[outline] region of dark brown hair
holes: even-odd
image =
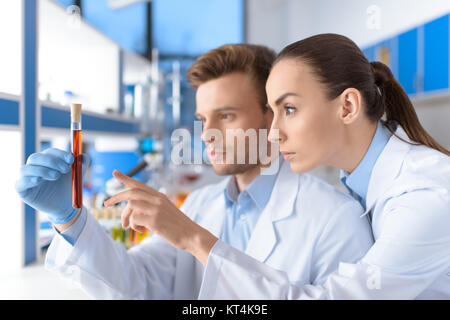
[[[187,79],[192,88],[196,89],[202,84],[206,82],[234,72],[241,72],[249,75],[254,79],[260,104],[266,111],[267,98],[265,88],[265,84],[276,56],[276,53],[271,49],[265,46],[245,44],[228,44],[212,50],[199,57],[190,67],[187,72]]]
[[[390,124],[397,123],[404,129],[411,141],[437,150],[449,156],[449,151],[443,147],[428,134],[420,123],[411,101],[399,83],[394,77],[389,67],[380,62],[369,62],[363,53],[353,41],[343,36],[336,34],[319,34],[291,44],[284,48],[277,57],[275,63],[286,58],[299,59],[312,67],[317,78],[327,89],[327,95],[330,100],[338,97],[346,88],[354,88],[360,91],[364,102],[365,113],[370,120],[377,121],[385,115],[387,121],[382,121],[390,131],[395,134],[394,130]]]

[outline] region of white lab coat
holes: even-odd
[[[246,253],[276,269],[285,271],[295,284],[321,284],[329,274],[337,268],[339,261],[355,262],[362,257],[373,244],[373,238],[367,217],[360,218],[363,211],[359,203],[350,197],[311,175],[304,174],[298,175],[291,171],[288,163],[282,164],[269,201],[259,218],[247,246]],[[158,236],[153,235],[127,252],[121,244],[113,241],[89,213],[86,224],[73,248],[60,234],[55,236],[48,250],[46,258],[46,267],[55,271],[81,285],[90,296],[101,299],[197,299],[202,283],[204,268],[194,257],[187,252],[174,248]],[[219,237],[221,233],[225,211],[224,189],[228,179],[218,184],[205,187],[192,193],[186,200],[182,210],[192,219]]]
[[[365,256],[357,264],[341,263],[338,269],[327,280],[324,285],[314,286],[309,285],[299,286],[284,272],[273,269],[229,247],[221,241],[216,242],[212,249],[206,265],[204,283],[199,298],[204,299],[450,299],[450,157],[424,146],[411,145],[392,136],[375,164],[368,189],[366,214],[371,217],[375,243]],[[397,135],[408,141],[408,137],[402,128],[398,127],[396,131]],[[296,250],[302,250],[300,245]]]

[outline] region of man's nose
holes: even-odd
[[[210,134],[208,134],[208,130],[210,130],[211,129],[209,124],[206,122],[203,123],[203,128],[201,136],[202,141],[206,143],[210,143],[214,142],[215,138],[215,136]]]

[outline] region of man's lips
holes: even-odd
[[[210,159],[213,160],[219,157],[220,156],[222,156],[223,158],[224,152],[216,150],[212,149],[214,150],[208,150],[208,154]]]
[[[284,159],[288,161],[289,160],[290,160],[294,157],[296,153],[294,152],[292,152],[280,151],[281,154],[283,154]]]

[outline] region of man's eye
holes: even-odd
[[[232,119],[232,115],[230,114],[222,114],[221,117],[221,119],[226,120]]]
[[[291,106],[285,106],[284,109],[285,109],[285,113],[286,115],[290,115],[294,113],[296,110],[296,108]]]

